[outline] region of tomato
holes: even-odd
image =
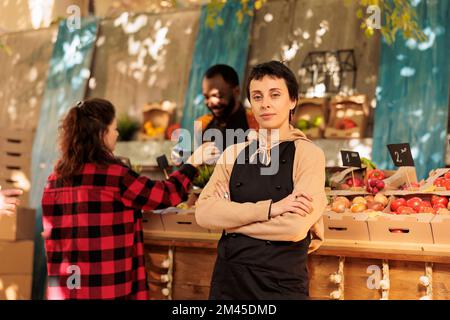
[[[418,210],[418,213],[431,213],[435,214],[436,212],[436,210],[431,207],[425,206],[420,206]]]
[[[407,200],[407,206],[414,209],[414,210],[418,210],[423,200],[418,197],[414,197]]]
[[[447,206],[446,206],[441,203],[437,203],[433,205],[433,209],[436,211],[437,211],[442,208],[447,208]]]
[[[412,208],[408,206],[401,206],[397,209],[397,213],[400,214],[413,214],[417,212]]]
[[[443,188],[444,186],[446,190],[450,190],[450,180],[445,180],[444,183]]]
[[[442,196],[433,195],[431,199],[431,204],[433,205],[437,203],[441,203],[446,206],[448,205],[448,199],[446,197]]]
[[[429,201],[422,201],[420,206],[422,207],[423,206],[430,207],[431,209],[432,205]]]
[[[404,198],[398,198],[394,200],[393,200],[390,207],[392,212],[397,212],[397,209],[401,206],[406,206],[407,202]]]
[[[450,180],[450,172],[448,172],[444,174],[444,179],[449,180]]]
[[[444,184],[446,179],[442,177],[440,177],[436,179],[433,184],[435,185],[433,186],[440,187],[444,187]]]

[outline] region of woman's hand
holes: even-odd
[[[218,182],[217,184],[216,182],[216,189],[215,194],[217,198],[228,200],[226,201],[231,201],[230,196],[230,194],[228,184]]]
[[[191,156],[187,159],[186,163],[190,164],[196,167],[205,163],[207,164],[211,164],[215,163],[220,156],[220,150],[215,146],[214,142],[208,142],[203,144],[195,150]]]
[[[289,195],[281,200],[277,202],[272,204],[271,209],[270,216],[275,217],[287,212],[295,213],[305,217],[307,214],[311,214],[312,210],[312,198],[307,194],[303,192],[297,192]]]

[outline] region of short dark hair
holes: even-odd
[[[226,83],[233,87],[239,86],[239,78],[237,73],[231,66],[223,64],[216,64],[208,69],[205,73],[204,76],[205,78],[210,79],[218,75],[222,76]]]
[[[289,68],[282,63],[278,61],[272,61],[259,64],[253,67],[248,78],[247,82],[246,91],[248,99],[250,100],[250,82],[253,80],[261,80],[265,76],[276,78],[284,79],[289,93],[290,99],[293,101],[298,101],[298,97],[299,87],[298,83],[294,74]]]

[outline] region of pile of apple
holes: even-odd
[[[356,122],[349,118],[345,118],[338,120],[335,125],[335,128],[341,130],[346,130],[350,129],[355,128],[359,125],[356,124]]]
[[[352,177],[354,178],[347,178],[344,183],[343,183],[338,187],[343,190],[347,190],[353,188],[360,188],[365,186],[364,183],[364,182],[361,178],[357,177]]]
[[[336,197],[333,201],[331,205],[331,210],[337,213],[343,213],[349,209],[352,213],[358,213],[366,211],[383,211],[388,203],[388,199],[383,193],[379,193],[374,196],[372,195],[368,195],[364,197],[360,196],[355,197],[351,202],[348,198],[342,196]]]
[[[445,188],[446,190],[450,190],[450,172],[446,172],[445,175],[436,179],[433,184],[434,186],[439,187]]]
[[[426,213],[430,213],[434,214],[439,213],[445,213],[450,207],[449,200],[444,196],[432,195],[431,202],[424,200],[419,197],[413,197],[409,199],[401,198],[397,198],[391,202],[390,208],[392,214],[405,214]]]
[[[367,172],[367,183],[366,190],[372,194],[376,194],[385,188],[385,184],[383,180],[385,179],[385,175],[383,171],[378,169],[374,169]]]

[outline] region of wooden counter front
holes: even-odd
[[[370,278],[375,279],[378,271],[382,270],[383,262],[388,266],[390,286],[388,291],[390,299],[419,299],[425,295],[426,288],[420,284],[419,278],[426,274],[426,266],[432,271],[432,299],[450,299],[450,246],[438,245],[426,245],[380,242],[358,242],[343,240],[334,240],[325,242],[317,251],[310,255],[308,264],[310,275],[310,295],[312,299],[330,299],[330,294],[340,286],[330,281],[330,275],[338,271],[339,267],[339,260],[343,261],[343,299],[380,299],[382,295],[382,290],[370,284]],[[216,256],[217,239],[221,238],[219,234],[172,232],[144,232],[147,265],[150,281],[150,294],[152,299],[166,299],[170,297],[177,300],[208,299],[210,280]],[[161,263],[165,260],[172,256],[172,275],[170,284],[165,282],[161,283],[161,274],[167,273],[167,268],[162,268]],[[166,296],[161,291],[168,286],[170,290],[165,289]]]

